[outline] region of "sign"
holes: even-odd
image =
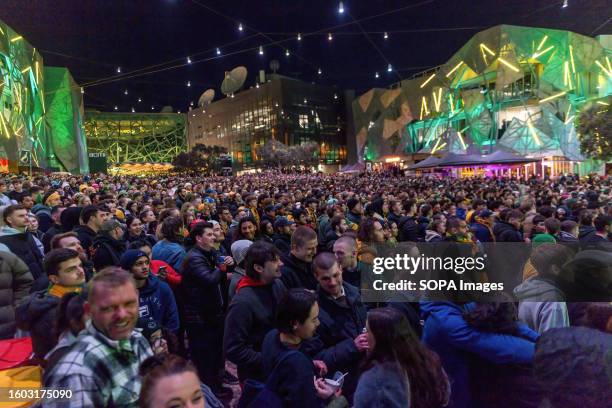
[[[107,174],[107,168],[108,166],[106,153],[102,152],[88,152],[89,163],[89,167],[90,173],[102,173]]]

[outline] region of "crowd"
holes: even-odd
[[[44,407],[217,407],[233,403],[240,407],[564,407],[605,407],[612,398],[612,379],[609,355],[612,345],[612,179],[569,175],[553,179],[446,179],[403,177],[396,173],[378,172],[358,175],[290,174],[267,171],[238,177],[14,176],[0,180],[0,339],[31,336],[35,361],[44,368],[44,387],[72,390],[70,400],[44,400]],[[360,295],[375,257],[406,242],[423,243],[449,242],[476,247],[485,243],[520,242],[534,247],[521,269],[520,283],[504,302],[476,301],[365,302]],[[600,281],[585,288],[590,297],[572,303],[565,298],[572,290],[560,276],[578,276],[584,268],[596,268]]]

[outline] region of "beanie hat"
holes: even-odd
[[[138,249],[130,249],[123,253],[120,259],[120,265],[124,270],[129,271],[139,258],[144,257],[148,257],[146,253]]]
[[[232,256],[238,266],[242,261],[243,261],[249,248],[253,243],[252,241],[248,240],[236,240],[231,246],[231,250]]]
[[[357,198],[352,198],[347,201],[347,206],[350,212],[351,211],[352,211],[356,205],[360,202]]]
[[[547,243],[556,243],[556,239],[551,235],[546,233],[541,233],[543,234],[539,234],[535,235],[532,241],[533,246],[539,246],[540,244]]]

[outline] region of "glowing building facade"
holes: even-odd
[[[502,25],[477,33],[444,64],[387,89],[374,88],[353,101],[357,154],[360,160],[383,161],[387,158],[422,153],[432,154],[455,153],[488,153],[497,149],[508,150],[529,157],[540,158],[543,164],[560,171],[576,171],[577,163],[589,164],[580,152],[576,123],[581,110],[594,104],[599,105],[604,113],[608,110],[612,91],[612,36],[589,37],[566,31]]]

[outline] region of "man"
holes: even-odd
[[[578,223],[572,220],[565,220],[561,222],[561,228],[559,233],[557,237],[556,237],[559,242],[564,243],[574,244],[578,243],[578,239],[579,229]]]
[[[341,269],[334,255],[326,251],[316,256],[313,262],[314,273],[319,285],[317,289],[320,325],[317,330],[318,339],[314,341],[317,347],[323,348],[316,354],[316,359],[322,360],[326,363],[328,372],[340,371],[349,373],[344,382],[343,394],[350,402],[357,385],[357,381],[359,377],[359,364],[368,349],[367,334],[363,333],[366,323],[367,311],[361,300],[358,288],[343,281]]]
[[[140,393],[142,378],[139,373],[140,364],[153,353],[145,338],[139,332],[134,331],[138,318],[139,303],[138,294],[134,281],[130,274],[118,268],[109,268],[96,274],[89,284],[88,291],[88,299],[84,309],[91,317],[91,321],[80,335],[68,353],[59,360],[51,371],[45,374],[44,386],[48,388],[67,389],[72,391],[72,398],[64,400],[57,399],[45,401],[44,407],[60,408],[67,407],[137,407]]]
[[[12,204],[11,198],[5,194],[7,190],[7,188],[6,183],[2,180],[0,180],[0,206],[7,206]]]
[[[305,208],[307,212],[311,227],[315,230],[318,230],[318,225],[317,210],[319,203],[317,199],[315,198],[311,198],[307,199],[305,204],[306,204]]]
[[[228,236],[229,229],[231,224],[233,220],[231,211],[230,211],[229,207],[225,206],[222,206],[219,210],[219,222],[226,236]]]
[[[182,287],[184,295],[184,320],[189,340],[191,356],[198,370],[201,380],[212,388],[214,393],[218,396],[229,394],[222,386],[222,374],[224,370],[223,347],[224,312],[224,301],[223,290],[226,286],[227,280],[225,270],[234,264],[232,257],[228,256],[223,257],[215,248],[216,240],[213,224],[201,222],[195,225],[190,233],[196,243],[185,259],[182,274]]]
[[[419,241],[418,226],[415,220],[415,217],[417,209],[416,201],[409,199],[404,202],[403,207],[404,211],[406,215],[401,218],[398,225],[399,233],[398,240],[402,242],[406,241],[415,242]]]
[[[29,196],[29,192],[23,190],[23,185],[21,179],[15,177],[12,181],[13,186],[13,190],[8,193],[8,197],[16,203],[20,202],[22,201],[22,197],[27,196]]]
[[[351,230],[357,231],[359,227],[362,217],[364,211],[363,206],[358,198],[353,197],[348,200],[346,204],[347,206],[348,212],[346,216],[347,222]]]
[[[387,218],[390,223],[396,223],[396,225],[399,225],[399,223],[402,217],[402,206],[401,201],[397,200],[391,200],[389,203],[389,213]]]
[[[77,234],[83,248],[90,259],[92,258],[92,249],[93,241],[103,222],[109,218],[108,210],[104,207],[88,206],[81,211],[80,219],[81,225],[76,226],[74,230]]]
[[[122,240],[124,233],[122,225],[118,220],[110,219],[103,222],[93,242],[92,249],[93,254],[92,259],[95,269],[99,271],[108,266],[119,266],[121,256],[126,249],[125,241]]]
[[[138,291],[139,297],[139,316],[137,327],[143,330],[143,334],[152,344],[154,339],[153,336],[159,333],[160,329],[166,329],[174,333],[178,332],[179,326],[179,320],[178,311],[174,295],[168,285],[150,273],[150,264],[148,255],[144,252],[140,250],[133,249],[125,252],[121,257],[120,262],[121,268],[131,273]]]
[[[36,215],[39,223],[39,230],[45,233],[54,223],[52,215],[52,208],[62,204],[60,193],[54,190],[50,190],[42,196],[42,203],[36,204],[32,209],[32,213]]]
[[[311,290],[315,290],[318,284],[312,272],[311,265],[317,249],[317,233],[308,226],[301,226],[296,229],[291,238],[291,249],[289,255],[283,255],[282,259],[283,263],[281,280],[288,289],[295,288],[305,288]]]
[[[502,212],[502,220],[496,224],[494,230],[496,242],[524,242],[523,236],[520,230],[524,217],[523,213],[518,210],[511,210],[507,212]]]
[[[475,237],[481,242],[491,242],[495,241],[492,230],[495,220],[495,216],[493,212],[487,209],[483,209],[482,211],[472,213],[470,218],[474,220],[471,225],[471,230]]]
[[[289,220],[285,217],[278,217],[273,226],[274,226],[275,233],[273,236],[273,243],[275,247],[279,250],[281,254],[286,255],[290,253],[291,247],[291,237],[293,230],[294,222]]]
[[[264,209],[264,214],[261,219],[261,221],[267,220],[268,221],[273,224],[276,218],[276,208],[274,205],[270,204],[271,205],[267,205]]]
[[[0,251],[0,340],[13,338],[16,330],[16,319],[15,312],[16,308],[28,295],[33,282],[32,276],[26,264],[19,258],[10,252]]]
[[[238,376],[242,383],[249,378],[263,381],[261,348],[264,337],[269,331],[275,327],[275,318],[276,306],[287,290],[280,280],[282,263],[278,250],[271,244],[263,242],[256,242],[248,249],[245,260],[245,276],[240,281],[237,286],[236,292],[228,309],[225,325],[223,343],[226,357],[237,366]]]
[[[332,218],[330,224],[330,231],[326,234],[324,242],[325,250],[329,251],[333,251],[333,246],[337,239],[338,239],[347,231],[349,227],[343,215],[337,215]]]
[[[23,330],[30,331],[32,339],[33,349],[35,356],[42,359],[55,345],[54,331],[56,311],[64,294],[71,292],[81,293],[85,280],[85,276],[78,253],[70,249],[59,249],[49,252],[45,258],[45,268],[50,284],[48,288],[35,292],[16,308],[17,327]]]
[[[342,280],[358,288],[362,287],[361,281],[362,273],[365,273],[365,265],[358,261],[358,254],[357,243],[354,237],[346,236],[342,236],[333,244],[333,252],[335,255],[342,272]]]
[[[544,220],[544,232],[536,235],[532,240],[535,245],[547,242],[550,243],[556,243],[556,237],[560,230],[561,224],[559,220],[551,217]]]
[[[27,230],[29,223],[29,219],[27,215],[27,211],[22,205],[12,205],[5,208],[3,214],[3,219],[5,224],[0,230],[0,243],[4,244],[9,250],[20,258],[29,267],[35,282],[33,286],[33,290],[42,289],[47,286],[48,282],[44,272],[43,263],[44,250],[42,243],[29,232]]]
[[[82,263],[82,266],[85,272],[86,281],[89,281],[93,277],[94,269],[93,261],[88,260],[84,250],[80,242],[76,233],[72,231],[55,235],[50,243],[50,250],[62,248],[66,248],[74,250],[78,253]]]
[[[65,208],[63,205],[56,205],[51,208],[50,212],[51,220],[51,224],[44,234],[41,240],[46,254],[51,248],[50,244],[53,237],[58,234],[62,232],[61,215]]]
[[[580,240],[581,247],[584,249],[612,250],[612,245],[610,244],[609,235],[612,230],[612,216],[601,214],[596,217],[594,221],[595,233],[586,236]]]

